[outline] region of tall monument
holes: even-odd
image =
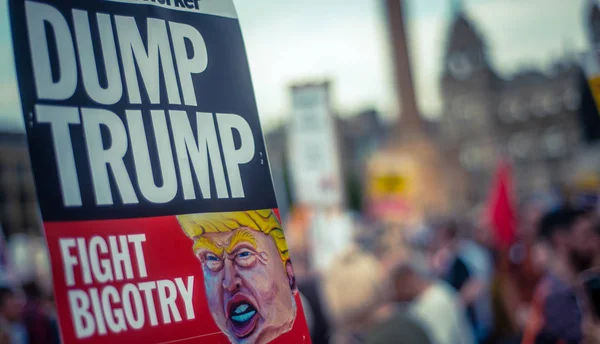
[[[370,203],[380,209],[376,216],[412,227],[429,216],[446,214],[450,208],[444,166],[441,155],[433,140],[428,135],[425,124],[420,115],[417,105],[406,36],[406,28],[404,20],[404,8],[402,0],[385,0],[389,31],[393,50],[394,72],[397,90],[397,96],[401,112],[393,135],[384,147],[368,163],[368,174],[371,181],[368,196]],[[390,193],[385,193],[386,185],[385,180],[401,183],[402,187],[394,187],[389,181],[387,188]]]

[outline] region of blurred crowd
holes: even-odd
[[[51,282],[50,267],[43,238],[18,234],[11,237],[9,242],[4,241],[4,236],[0,234],[0,344],[57,344],[61,342]]]
[[[34,282],[29,282],[21,286],[5,285],[0,287],[0,344],[12,344],[41,343],[56,344],[60,343],[60,339],[56,315],[52,297],[43,293],[40,287]]]
[[[370,344],[399,343],[432,344],[600,344],[600,213],[597,206],[565,201],[544,202],[534,201],[490,220],[489,211],[467,218],[455,217],[431,220],[418,226],[402,226],[372,222],[361,214],[339,211],[319,211],[295,208],[288,217],[285,226],[305,315],[314,344]],[[40,241],[9,248],[0,241],[0,264],[10,251],[17,278],[0,279],[0,344],[60,343],[56,311],[49,283],[49,270],[41,263],[39,271],[26,267],[37,261],[47,264],[47,256],[32,257],[44,249]],[[0,271],[1,276],[11,276],[10,272]],[[515,226],[504,228],[511,221]]]
[[[414,228],[400,227],[371,223],[360,215],[342,212],[315,212],[297,209],[289,216],[286,226],[300,293],[313,344],[401,343],[430,344],[541,344],[600,343],[600,215],[594,207],[574,206],[564,201],[552,206],[536,203],[527,204],[516,210],[514,232],[508,237],[484,216],[478,221],[467,221],[461,218],[438,219]],[[42,278],[18,278],[24,283],[0,282],[0,344],[60,343],[56,311],[46,276]]]
[[[352,235],[341,236],[349,244],[336,250],[332,247],[325,256],[312,253],[322,247],[315,248],[292,234],[296,226],[308,226],[308,232],[328,232],[329,224],[314,220],[323,214],[292,214],[288,227],[291,231],[289,239],[299,280],[299,288],[314,344],[388,343],[458,344],[509,343],[537,344],[542,343],[600,343],[599,294],[600,276],[594,267],[600,267],[600,218],[594,208],[572,206],[565,202],[551,207],[530,203],[517,210],[516,225],[511,241],[502,241],[488,220],[468,222],[458,218],[438,220],[416,230],[401,230],[399,242],[388,234],[392,229],[363,223],[359,218],[352,221],[332,220],[332,229],[345,224],[352,227]],[[339,243],[339,229],[318,240]]]

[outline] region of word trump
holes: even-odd
[[[96,206],[127,205],[145,201],[156,204],[168,203],[178,197],[184,200],[242,198],[246,197],[240,167],[255,158],[255,139],[249,123],[239,114],[197,111],[198,101],[193,79],[206,70],[209,62],[207,46],[201,33],[194,26],[148,17],[142,30],[137,26],[143,23],[130,16],[97,13],[93,15],[83,10],[72,9],[69,19],[51,5],[25,1],[25,11],[37,101],[32,114],[32,123],[51,136],[63,207],[82,207],[88,198],[82,196],[82,188],[89,188]],[[85,150],[74,147],[73,142],[84,142]],[[89,182],[81,174],[89,173]]]
[[[158,168],[162,177],[162,185],[157,186],[154,178],[149,145],[141,110],[125,110],[126,125],[115,113],[108,110],[100,109],[36,105],[37,123],[50,124],[64,205],[70,207],[83,205],[78,180],[78,174],[69,127],[80,124],[83,128],[96,204],[102,206],[114,204],[110,179],[110,171],[114,177],[118,193],[123,204],[137,204],[140,198],[130,175],[133,171],[126,167],[124,159],[130,145],[132,151],[139,192],[147,200],[153,203],[167,203],[173,200],[178,192],[178,184],[182,185],[184,200],[197,199],[194,189],[194,181],[198,183],[204,200],[212,198],[210,172],[219,198],[230,198],[226,183],[228,179],[232,198],[245,198],[239,165],[250,162],[256,153],[252,132],[246,121],[241,116],[230,114],[216,114],[221,142],[219,146],[213,114],[195,112],[197,135],[194,135],[187,113],[179,110],[169,110],[168,115],[172,130],[167,128],[167,117],[164,110],[150,110],[158,156]],[[110,135],[112,143],[109,147],[105,147],[102,134],[107,131]],[[237,149],[234,140],[234,129],[239,134],[241,145]],[[174,155],[178,164],[180,174],[176,175]],[[171,147],[171,141],[175,147],[175,153]]]
[[[183,316],[187,320],[195,319],[193,303],[194,276],[188,276],[186,281],[182,278],[137,282],[148,277],[143,248],[146,238],[143,234],[101,237],[97,235],[89,239],[79,238],[60,238],[59,243],[65,277],[65,284],[69,289],[67,293],[69,306],[77,338],[86,338],[95,335],[104,335],[109,332],[118,333],[131,329],[140,329],[148,323],[152,326],[183,321]],[[132,260],[132,250],[135,257],[136,267],[135,272]],[[110,284],[102,285],[109,282],[120,282],[118,287]],[[183,310],[179,309],[183,304]]]

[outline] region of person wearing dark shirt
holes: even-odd
[[[441,278],[460,294],[464,302],[466,309],[467,317],[474,330],[478,326],[473,300],[464,300],[466,287],[472,280],[473,275],[466,263],[460,254],[460,239],[458,236],[458,228],[456,223],[452,222],[447,222],[440,230],[439,237],[441,250],[445,252],[446,256],[445,268],[442,272]]]
[[[311,342],[314,344],[326,344],[329,342],[331,335],[331,327],[324,308],[324,305],[319,286],[319,280],[315,278],[311,278],[298,282],[298,288],[300,292],[304,297],[310,307],[311,311],[312,323],[313,325],[310,332],[311,338]]]
[[[55,327],[50,317],[46,313],[42,305],[43,294],[35,282],[30,282],[23,285],[23,290],[25,293],[27,300],[24,316],[24,321],[27,331],[30,344],[42,343],[47,344],[56,344],[61,343]]]
[[[23,303],[17,292],[12,288],[4,286],[0,286],[0,343],[15,344],[27,344],[28,342],[27,332],[23,323]]]
[[[587,213],[567,208],[562,208],[546,215],[542,218],[540,233],[550,244],[553,251],[548,270],[536,290],[534,298],[523,338],[523,344],[569,344],[581,343],[583,339],[582,330],[582,316],[575,290],[578,275],[592,266],[595,253],[595,246],[593,238],[592,223]]]

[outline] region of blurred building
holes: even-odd
[[[502,155],[510,157],[514,164],[516,189],[521,200],[529,195],[560,187],[569,177],[577,154],[583,149],[582,130],[580,119],[581,97],[581,69],[574,56],[566,56],[549,70],[530,68],[523,69],[514,75],[501,75],[493,68],[488,55],[488,44],[476,25],[461,8],[457,7],[449,29],[441,83],[444,113],[440,122],[439,139],[445,156],[454,159],[447,162],[463,171],[461,178],[468,180],[463,195],[470,206],[485,202],[498,157]],[[586,21],[593,33],[592,37],[600,41],[600,12],[595,5],[588,10]]]
[[[27,150],[25,135],[17,133],[0,132],[0,222],[5,235],[9,236],[16,233],[21,233],[40,234],[41,227],[29,158]]]
[[[381,121],[379,113],[373,109],[369,109],[347,117],[343,118],[338,117],[336,122],[339,129],[340,141],[340,147],[344,170],[358,173],[361,179],[363,175],[365,166],[365,161],[385,140],[389,131],[385,124]]]
[[[379,114],[376,110],[366,110],[343,119],[338,117],[337,122],[337,126],[339,129],[340,153],[349,207],[354,210],[363,210],[364,197],[366,186],[367,161],[381,146],[386,140],[390,131],[382,121]]]

